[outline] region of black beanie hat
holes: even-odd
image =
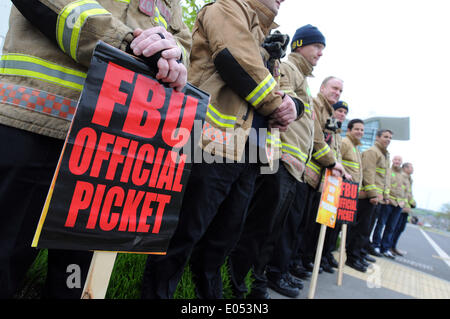
[[[348,113],[349,110],[348,105],[347,103],[343,101],[340,101],[336,103],[332,106],[334,110],[336,110],[340,108],[343,108],[347,110]]]
[[[315,43],[320,43],[326,46],[325,38],[321,32],[316,27],[309,24],[304,26],[303,26],[297,30],[292,39],[291,45],[291,49],[293,52],[296,48],[304,46]]]

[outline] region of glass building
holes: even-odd
[[[388,129],[393,131],[393,140],[409,140],[410,136],[410,121],[409,117],[396,118],[390,117],[372,117],[374,118],[363,119],[365,123],[364,128],[364,135],[361,141],[360,151],[362,152],[371,147],[374,143],[376,138],[376,134],[379,129]],[[345,120],[342,126],[342,131],[341,135],[345,137],[349,120]]]

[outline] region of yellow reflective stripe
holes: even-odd
[[[208,106],[209,110],[211,110],[218,116],[223,119],[229,120],[236,121],[237,118],[235,116],[227,115],[220,113],[213,105],[209,104]]]
[[[387,173],[386,172],[386,169],[382,168],[376,168],[376,172],[383,174]]]
[[[263,81],[248,95],[245,99],[254,106],[258,105],[260,101],[266,97],[273,89],[276,85],[276,82],[270,73],[269,73]]]
[[[10,75],[30,77],[73,89],[79,91],[83,90],[83,85],[86,77],[86,73],[65,67],[40,58],[26,55],[16,54],[7,54],[0,57],[0,73]]]
[[[327,143],[324,147],[313,154],[313,157],[318,160],[319,159],[325,155],[330,152],[330,148]]]
[[[161,26],[164,26],[166,30],[168,26],[166,21],[162,15],[161,15],[158,7],[156,5],[155,7],[155,11],[157,15],[156,17],[155,15],[154,21],[157,23]]]
[[[117,2],[125,3],[129,4],[130,2],[130,0],[114,0]]]
[[[236,117],[220,113],[219,111],[210,104],[209,103],[206,115],[216,124],[222,127],[228,127],[233,128],[235,124],[236,120]]]
[[[102,8],[100,9],[94,9],[88,10],[83,12],[76,21],[73,32],[72,33],[70,44],[70,53],[71,57],[75,60],[77,60],[76,56],[77,54],[78,44],[82,25],[83,26],[86,19],[91,16],[106,14],[110,14],[108,11]]]
[[[308,103],[304,103],[305,111],[307,113],[311,114],[311,108],[309,104]]]
[[[342,160],[342,164],[345,166],[358,169],[360,168],[360,164],[359,163],[345,160]]]
[[[282,151],[290,154],[300,159],[305,163],[307,159],[309,157],[298,148],[292,145],[286,143],[282,143]]]
[[[267,136],[266,141],[268,144],[276,145],[275,146],[279,147],[283,144],[278,136],[275,136],[269,132],[267,132]]]
[[[111,13],[102,7],[97,1],[91,0],[82,0],[73,2],[64,7],[58,16],[56,32],[56,36],[58,44],[62,50],[70,55],[73,59],[77,61],[76,56],[81,29],[88,17],[99,15],[110,15]]]
[[[313,163],[309,161],[310,162],[307,162],[306,166],[310,168],[318,174],[320,174],[320,167],[319,167]]]

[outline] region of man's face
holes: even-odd
[[[339,122],[343,123],[345,121],[346,117],[346,116],[348,112],[345,108],[338,108],[338,109],[334,111],[334,116]]]
[[[409,164],[406,168],[406,172],[410,175],[413,174],[414,171],[412,163],[410,166]]]
[[[399,168],[401,166],[402,162],[402,157],[400,156],[394,156],[392,160],[392,162],[393,166]]]
[[[361,140],[364,134],[364,124],[360,123],[355,123],[352,128],[349,132],[352,136],[358,140]]]
[[[318,62],[318,61],[322,55],[322,51],[323,51],[325,47],[323,44],[319,43],[315,43],[313,44],[307,45],[296,49],[296,52],[300,53],[312,66],[316,66]]]
[[[341,94],[343,90],[343,83],[340,79],[335,78],[328,80],[328,81],[325,85],[321,86],[320,91],[325,97],[331,105],[332,105],[338,102],[340,98]]]
[[[282,2],[286,1],[284,0],[257,0],[260,2],[270,9],[276,16],[277,14],[279,9]]]
[[[390,143],[392,138],[392,134],[391,133],[386,131],[385,133],[384,131],[380,137],[377,136],[376,139],[378,142],[386,148],[388,147]]]

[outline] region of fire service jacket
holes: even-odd
[[[145,29],[156,26],[162,26],[172,33],[183,53],[183,62],[187,65],[191,42],[190,32],[182,20],[181,6],[178,0],[81,0],[77,1],[61,0],[13,0],[10,17],[9,25],[0,62],[0,124],[9,126],[39,134],[61,139],[65,138],[82,89],[95,45],[100,40],[122,50],[126,49],[133,39],[133,31],[137,28]]]

